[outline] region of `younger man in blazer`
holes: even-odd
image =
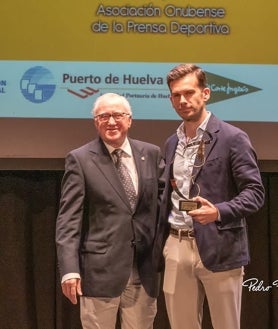
[[[167,76],[167,82],[170,90],[172,106],[183,121],[175,133],[166,141],[165,150],[165,170],[166,184],[163,196],[154,251],[156,267],[159,271],[163,269],[163,252],[165,259],[164,290],[168,315],[172,329],[201,329],[204,297],[208,299],[211,318],[214,329],[240,329],[240,319],[243,266],[249,262],[247,231],[245,217],[255,213],[264,203],[264,192],[254,150],[246,133],[237,128],[218,119],[206,109],[206,103],[210,97],[210,90],[207,85],[204,71],[196,65],[188,64],[181,64],[172,69]]]

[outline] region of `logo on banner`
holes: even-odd
[[[262,89],[238,81],[227,78],[208,72],[206,72],[207,77],[208,81],[208,85],[211,90],[211,96],[208,102],[210,104],[241,96],[249,94],[255,92],[259,91]]]
[[[20,82],[20,88],[22,93],[25,98],[31,102],[36,103],[42,103],[48,101],[53,95],[57,86],[54,83],[54,78],[51,72],[47,69],[41,66],[37,66],[31,68],[25,72]]]
[[[6,93],[6,89],[5,89],[7,85],[7,81],[5,80],[0,80],[0,94],[5,94]]]
[[[80,89],[77,91],[71,89],[67,89],[68,92],[78,97],[83,99],[93,95],[99,92],[99,89],[95,89],[90,87],[91,86],[87,86],[84,88]]]

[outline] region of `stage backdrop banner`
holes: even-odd
[[[70,2],[63,0],[53,2],[17,0],[1,4],[0,21],[0,41],[2,45],[0,55],[0,117],[41,118],[89,118],[92,105],[96,97],[106,92],[115,92],[127,97],[132,106],[135,119],[146,119],[173,120],[177,119],[169,100],[169,93],[166,82],[166,74],[175,65],[182,62],[191,62],[201,65],[207,73],[209,85],[212,91],[212,96],[208,108],[225,121],[278,121],[278,114],[274,88],[278,85],[278,48],[274,41],[278,31],[278,22],[276,18],[278,4],[277,0],[271,0],[263,5],[258,0],[243,2],[241,7],[237,2],[225,1],[195,1],[193,5],[188,2],[163,0],[150,2],[138,1],[131,3],[124,1],[92,1]]]

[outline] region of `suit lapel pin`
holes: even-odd
[[[142,155],[141,160],[144,161],[145,159],[144,155],[143,157]]]

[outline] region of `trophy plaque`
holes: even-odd
[[[186,212],[188,211],[195,210],[201,207],[201,203],[199,201],[185,200],[180,200],[179,203],[179,210],[182,211],[186,211]]]

